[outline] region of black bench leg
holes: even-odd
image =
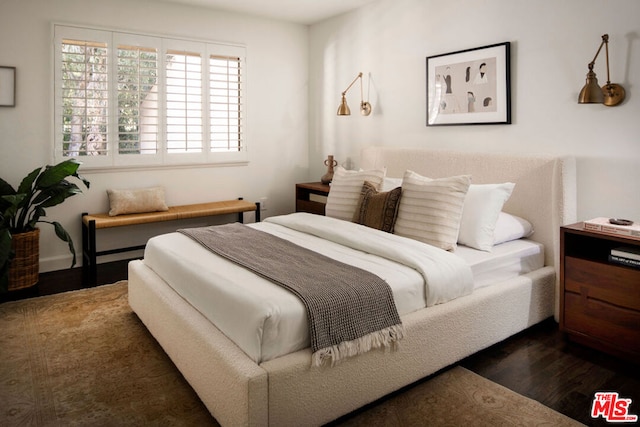
[[[260,203],[256,202],[255,218],[255,222],[260,222]],[[243,223],[244,223],[244,212],[239,212],[238,215],[238,222]],[[238,200],[243,200],[243,197],[239,197]]]
[[[83,274],[83,281],[85,285],[94,286],[97,284],[97,276],[96,233],[95,220],[91,220],[87,225],[82,219],[82,248],[83,264],[82,268]],[[81,215],[84,216],[88,214],[84,213]]]

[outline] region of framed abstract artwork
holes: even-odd
[[[426,126],[496,124],[511,124],[510,73],[510,41],[497,44],[426,57],[427,117]]]
[[[0,107],[15,107],[15,80],[16,68],[14,67],[0,66]]]

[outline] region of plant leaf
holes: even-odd
[[[3,227],[7,227],[11,229],[15,226],[14,221],[17,215],[20,206],[24,199],[26,195],[24,194],[16,194],[12,195],[5,195],[0,198],[3,202],[2,206],[2,212],[3,216],[2,223]]]
[[[69,176],[73,176],[75,175],[80,164],[76,159],[70,159],[57,164],[53,166],[46,166],[36,181],[36,187],[40,189],[49,187],[57,184]]]
[[[69,250],[73,256],[72,264],[70,268],[74,267],[76,263],[76,254],[72,238],[62,226],[60,223],[54,221],[49,223],[54,225],[56,235],[62,240],[68,243]]]
[[[67,198],[83,192],[76,185],[65,180],[64,180],[58,184],[42,190],[34,199],[32,203],[44,207],[48,207],[55,206],[63,202]]]
[[[30,231],[36,229],[36,222],[48,222],[46,221],[41,221],[39,218],[46,215],[45,211],[41,206],[37,206],[33,208],[30,218],[23,225],[23,231]]]
[[[5,181],[4,179],[0,178],[0,196],[8,195],[12,195],[17,193],[10,184]]]
[[[74,177],[82,181],[86,188],[89,189],[90,187],[90,182],[86,179],[80,175],[76,173],[72,175],[74,176]]]
[[[41,168],[36,168],[23,179],[18,188],[17,193],[30,194],[33,190],[33,184],[41,170]]]
[[[5,212],[3,211],[13,204],[5,197],[10,196],[14,196],[16,193],[14,189],[5,181],[0,178],[0,212]]]

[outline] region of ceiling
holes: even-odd
[[[245,13],[260,16],[308,25],[356,9],[375,0],[162,0],[166,2],[194,5],[235,12]]]

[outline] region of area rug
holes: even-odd
[[[21,301],[0,303],[0,425],[5,426],[79,426],[174,425],[197,426],[218,425],[164,352],[130,308],[127,299],[127,281],[110,285]],[[532,400],[519,395],[461,367],[454,367],[340,420],[338,424],[352,426],[378,425],[395,426],[451,425],[496,426],[570,426],[578,423]]]

